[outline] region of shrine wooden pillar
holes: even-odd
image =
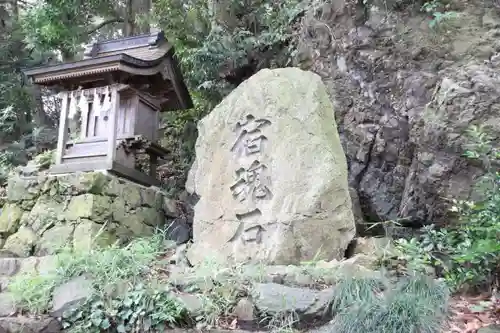
[[[118,111],[120,104],[120,99],[119,90],[117,85],[110,86],[111,92],[111,106],[108,117],[108,129],[110,132],[108,136],[107,148],[107,164],[112,169],[116,154],[117,136],[117,127]]]
[[[61,97],[61,110],[59,122],[58,134],[58,138],[56,151],[55,158],[55,165],[62,165],[63,157],[67,141],[68,141],[68,119],[69,97],[69,92],[61,92],[59,96]]]

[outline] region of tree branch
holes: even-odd
[[[34,4],[27,1],[21,0],[0,0],[0,4],[9,4],[14,6],[17,5],[27,6],[31,6]]]
[[[102,22],[92,27],[86,31],[86,34],[89,35],[96,32],[97,31],[105,26],[109,24],[116,23],[123,23],[125,19],[117,17],[116,18],[112,18],[105,20]]]

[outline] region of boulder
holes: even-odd
[[[301,316],[305,316],[322,317],[334,296],[334,292],[332,288],[321,290],[317,290],[305,288],[295,288],[273,283],[260,283],[255,285],[252,296],[255,302],[256,307],[260,313],[264,313],[271,316],[282,314],[293,314]]]
[[[347,182],[347,164],[336,127],[334,109],[320,77],[315,74],[295,68],[262,70],[242,84],[198,124],[199,136],[196,143],[196,159],[190,171],[186,187],[189,192],[201,197],[194,208],[193,235],[194,243],[189,252],[189,260],[195,265],[210,256],[225,262],[259,261],[278,264],[293,264],[319,257],[329,260],[342,258],[348,245],[356,233]]]
[[[58,333],[63,331],[62,326],[56,319],[48,317],[12,317],[0,318],[0,333]]]
[[[14,296],[9,293],[0,293],[0,317],[4,317],[9,316],[15,313],[16,312],[16,308],[15,301],[13,297]]]
[[[0,258],[0,277],[10,277],[14,275],[19,271],[20,265],[20,260],[17,258]]]
[[[92,295],[93,290],[92,287],[92,280],[91,280],[85,276],[80,276],[69,281],[55,288],[52,299],[52,310],[49,314],[55,318],[61,318],[64,312],[72,310]]]
[[[45,231],[42,235],[37,243],[36,250],[36,255],[41,256],[46,255],[50,255],[54,254],[71,244],[75,227],[72,223],[65,223],[63,224],[59,224]]]
[[[233,311],[234,315],[237,317],[240,322],[250,322],[255,320],[256,318],[255,307],[252,301],[248,298],[243,298],[238,301]]]
[[[178,301],[182,304],[183,304],[191,316],[196,317],[202,314],[204,309],[204,300],[202,296],[185,293],[175,295],[175,299]]]
[[[169,240],[175,241],[178,245],[187,243],[191,238],[191,229],[187,222],[185,218],[177,218],[167,224],[165,235],[166,239]]]

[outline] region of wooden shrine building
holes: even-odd
[[[113,173],[144,185],[159,185],[155,175],[158,159],[166,156],[168,152],[158,144],[159,122],[159,113],[191,108],[193,104],[174,56],[174,49],[165,38],[163,32],[149,34],[95,43],[86,48],[83,60],[67,63],[29,69],[24,72],[34,84],[41,85],[60,91],[61,109],[58,139],[55,164],[49,170],[49,174],[61,174],[99,170]],[[136,169],[138,153],[149,155],[149,169],[144,172]],[[72,130],[70,125],[77,123]]]

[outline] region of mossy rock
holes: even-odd
[[[7,189],[7,202],[19,202],[23,201],[34,202],[41,195],[44,184],[47,178],[43,177],[35,178],[30,178],[26,179],[16,176],[9,178]]]
[[[142,205],[160,210],[162,208],[164,195],[163,194],[159,189],[149,188],[143,188],[142,190],[141,188]]]
[[[36,255],[38,256],[51,255],[55,254],[60,250],[72,244],[75,227],[73,224],[65,223],[61,223],[49,229],[44,232],[37,243],[36,250]]]
[[[115,197],[111,205],[112,213],[113,217],[113,221],[120,223],[121,223],[128,218],[130,214],[129,213],[124,200],[120,197]]]
[[[104,194],[104,190],[113,177],[111,177],[100,172],[87,172],[85,173],[79,173],[66,176],[59,178],[59,191],[64,194],[73,194],[71,195],[86,194],[88,193],[93,194],[100,195]]]
[[[22,224],[30,226],[33,231],[40,234],[58,222],[64,220],[64,214],[63,216],[64,207],[63,203],[58,202],[54,198],[47,195],[42,195],[44,196],[39,197],[35,204],[29,213],[24,215],[22,220]]]
[[[122,195],[123,195],[123,199],[124,199],[127,206],[133,209],[139,207],[143,204],[140,188],[139,188],[135,185],[131,185],[127,187],[127,188]]]
[[[37,236],[29,227],[21,226],[18,231],[14,234],[8,237],[3,248],[5,250],[15,254],[20,257],[28,257],[32,255],[33,249],[37,241]]]
[[[137,237],[145,237],[154,235],[155,228],[146,224],[144,219],[142,216],[135,214],[130,214],[127,218],[123,220],[119,223],[118,228],[120,229],[119,233],[131,234],[134,238]],[[122,229],[124,228],[130,232],[126,232]]]
[[[23,210],[16,204],[10,203],[3,207],[0,217],[0,233],[12,234],[17,231],[20,222],[23,214]]]
[[[112,178],[108,184],[104,187],[103,194],[112,197],[119,197],[123,199],[128,207],[132,209],[139,207],[143,204],[143,200],[141,192],[147,188],[143,188],[136,184],[120,179],[116,178]]]
[[[134,237],[146,236],[150,236],[154,233],[154,228],[147,225],[146,220],[147,218],[151,219],[153,216],[151,212],[144,214],[142,209],[139,209],[139,213],[136,211],[129,211],[127,206],[122,198],[118,197],[114,199],[112,206],[113,216],[113,221],[116,223],[117,233],[123,235],[127,238]]]
[[[110,198],[106,196],[91,194],[83,194],[73,197],[72,197],[65,214],[67,220],[74,221],[81,219],[88,219],[97,222],[104,222],[110,219],[112,215],[112,203]]]
[[[117,241],[116,233],[112,230],[105,224],[99,224],[92,221],[83,219],[75,226],[74,234],[78,236],[73,238],[73,249],[76,251],[88,251],[91,249],[101,247],[105,247],[109,246],[113,244]]]
[[[134,214],[138,216],[140,220],[144,221],[145,224],[155,228],[163,226],[165,223],[165,219],[164,214],[160,211],[159,211],[154,208],[144,207],[141,207],[137,208]]]

